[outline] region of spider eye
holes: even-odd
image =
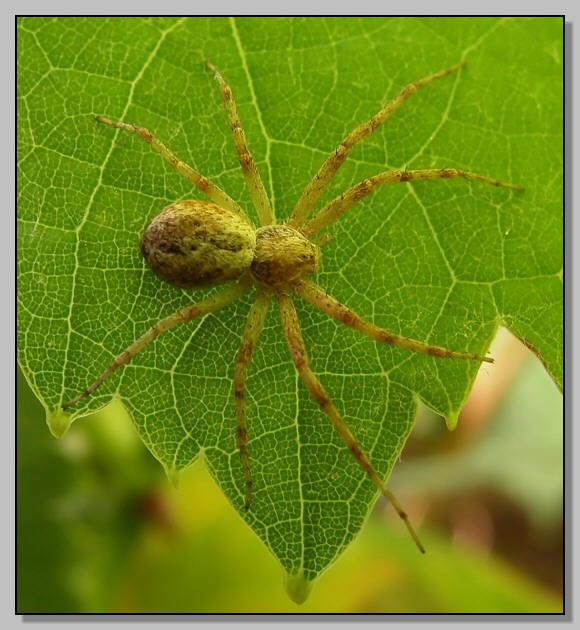
[[[210,202],[195,200],[186,200],[173,203],[166,207],[151,220],[141,238],[141,250],[147,262],[156,275],[172,285],[183,288],[200,288],[214,286],[240,277],[249,268],[254,256],[255,230],[239,216]]]

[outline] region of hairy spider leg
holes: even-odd
[[[451,358],[477,360],[491,363],[495,361],[491,358],[472,353],[467,353],[452,351],[442,347],[428,344],[394,334],[363,319],[356,313],[329,295],[314,282],[307,280],[300,280],[291,284],[298,295],[307,301],[312,305],[337,321],[350,327],[378,342],[393,345],[400,348],[441,358]]]
[[[252,355],[265,322],[270,299],[270,295],[258,287],[256,299],[250,310],[238,353],[235,366],[233,383],[236,411],[236,439],[245,479],[245,508],[249,509],[251,500],[252,488],[252,478],[248,450],[247,420],[245,398],[247,369],[251,361]]]
[[[387,489],[358,442],[333,404],[319,380],[309,367],[309,362],[302,335],[296,311],[291,297],[283,293],[277,293],[282,326],[292,360],[299,375],[312,398],[322,409],[354,458],[380,492],[391,504],[405,524],[420,552],[426,553],[406,514],[392,493]]]
[[[459,69],[464,66],[466,62],[460,62],[447,69],[420,79],[409,84],[405,87],[375,115],[349,133],[343,141],[337,146],[317,172],[302,194],[288,221],[288,225],[297,228],[302,226],[327,188],[336,173],[347,158],[352,147],[366,138],[385,122],[404,102],[420,88]]]
[[[252,155],[248,147],[243,129],[239,117],[231,89],[217,69],[210,62],[205,63],[214,74],[219,86],[226,109],[244,178],[252,200],[257,212],[261,226],[269,225],[274,222],[273,212],[261,178]]]
[[[178,173],[187,179],[202,192],[219,206],[232,211],[242,217],[251,224],[249,218],[239,205],[217,186],[207,178],[181,160],[174,154],[159,140],[148,130],[145,128],[122,122],[112,120],[102,116],[95,116],[97,122],[135,134],[145,142],[169,164]]]
[[[453,168],[445,168],[443,169],[402,170],[394,170],[381,173],[359,182],[331,201],[318,212],[301,228],[301,232],[307,237],[311,237],[338,219],[356,203],[382,185],[419,181],[462,178],[473,181],[481,182],[493,186],[507,188],[519,192],[525,191],[522,186],[502,182],[491,178],[466,171]]]
[[[126,364],[134,358],[136,354],[142,350],[162,333],[172,328],[178,324],[190,321],[198,317],[209,314],[231,304],[245,293],[251,285],[251,281],[245,277],[232,287],[216,296],[189,306],[182,309],[160,320],[138,339],[117,356],[113,361],[91,385],[77,396],[62,405],[63,410],[70,408],[84,398],[90,395],[108,378],[118,369]]]

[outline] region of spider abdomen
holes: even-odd
[[[213,286],[238,278],[248,270],[254,257],[256,233],[253,227],[241,217],[231,211],[209,202],[197,200],[183,200],[167,206],[150,221],[141,238],[141,251],[147,262],[156,275],[172,285],[183,288],[200,288]]]
[[[317,246],[295,229],[286,225],[273,224],[257,229],[254,260],[251,266],[251,273],[258,282],[270,286],[278,286],[286,284],[305,275],[313,274],[317,268],[320,254]]]

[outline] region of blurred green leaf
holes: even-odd
[[[19,498],[17,505],[18,534],[16,551],[18,560],[16,609],[18,613],[31,612],[59,612],[64,610],[74,612],[80,611],[80,604],[76,595],[66,583],[66,573],[74,553],[73,545],[55,520],[55,504],[62,495],[71,492],[74,485],[71,463],[60,456],[60,444],[51,439],[49,434],[38,430],[33,421],[42,413],[41,405],[29,396],[22,396],[27,387],[19,370],[18,377],[18,430],[17,437],[21,448],[19,453],[17,469],[17,491]],[[45,545],[46,538],[51,539],[51,545]],[[39,531],[43,532],[42,536],[37,535]]]
[[[32,614],[100,612],[110,609],[113,596],[118,587],[119,572],[132,548],[143,520],[141,505],[157,476],[158,465],[152,470],[151,464],[154,460],[144,451],[129,421],[123,418],[123,410],[118,403],[110,406],[70,433],[65,441],[55,441],[47,431],[39,431],[38,419],[43,413],[40,403],[36,401],[19,370],[18,375],[18,411],[17,594],[16,609],[19,614]]]
[[[18,21],[19,105],[18,147],[19,359],[27,378],[49,414],[88,385],[119,352],[160,318],[200,297],[160,284],[143,263],[137,250],[140,232],[155,212],[174,199],[197,196],[191,185],[174,173],[138,139],[96,126],[93,115],[102,114],[148,127],[184,159],[214,181],[245,208],[250,208],[218,90],[202,61],[210,58],[232,86],[249,142],[279,218],[283,220],[326,155],[357,124],[365,120],[407,83],[466,59],[467,69],[420,90],[385,126],[355,150],[331,186],[327,199],[363,178],[389,168],[455,166],[526,186],[524,195],[460,181],[385,187],[364,200],[332,227],[318,282],[330,293],[376,323],[401,334],[464,351],[484,352],[501,323],[534,349],[560,387],[562,371],[562,198],[561,127],[562,21],[558,19],[421,19],[23,18]],[[342,553],[361,528],[377,494],[300,384],[290,362],[275,312],[271,312],[248,377],[250,454],[256,488],[251,511],[243,511],[244,482],[236,446],[231,381],[234,359],[252,295],[227,310],[163,335],[77,408],[77,418],[104,406],[114,395],[126,405],[145,443],[171,474],[191,464],[201,453],[228,498],[289,573],[310,582]],[[418,396],[453,425],[478,368],[474,363],[438,360],[376,345],[302,304],[297,304],[312,365],[381,475],[387,477],[411,428]]]
[[[562,612],[562,601],[559,597],[495,557],[472,552],[429,530],[424,532],[428,553],[423,556],[406,540],[406,531],[388,527],[379,510],[368,521],[362,533],[330,571],[324,573],[307,601],[300,606],[289,601],[279,587],[278,571],[274,561],[251,532],[241,525],[239,518],[220,494],[202,466],[196,464],[184,475],[183,482],[171,499],[172,512],[181,527],[174,533],[155,527],[142,530],[119,580],[118,597],[111,612],[258,613],[546,613]],[[190,499],[196,496],[206,509],[200,512]]]

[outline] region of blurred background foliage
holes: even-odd
[[[320,578],[307,602],[300,607],[289,600],[282,586],[283,573],[263,545],[233,510],[199,461],[184,474],[178,488],[172,488],[159,465],[141,443],[122,407],[115,404],[74,426],[60,442],[41,429],[45,413],[20,374],[18,393],[18,532],[17,611],[30,613],[71,612],[385,612],[397,613],[560,612],[563,606],[562,471],[563,420],[561,395],[537,359],[507,333],[498,338],[492,351],[499,362],[483,369],[455,432],[448,432],[443,421],[424,408],[389,484],[410,514],[428,551],[421,557],[390,508],[380,500],[364,529],[343,557]]]

